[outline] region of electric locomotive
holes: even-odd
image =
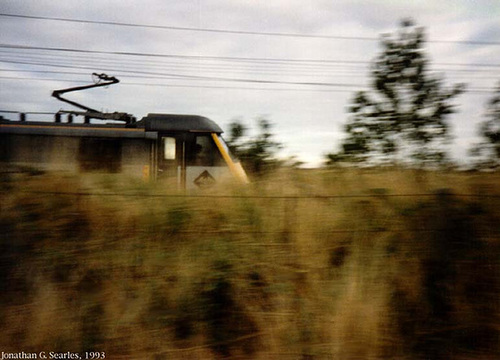
[[[98,111],[62,97],[63,93],[119,83],[118,79],[102,74],[93,74],[98,80],[95,84],[53,91],[52,95],[60,100],[78,107],[85,111],[60,111],[54,115],[54,121],[33,121],[27,118],[31,114],[19,113],[19,120],[8,120],[0,117],[0,163],[4,167],[28,167],[48,171],[64,171],[74,173],[112,173],[157,180],[163,180],[181,189],[205,188],[228,179],[234,179],[241,183],[248,183],[248,178],[239,161],[232,156],[221,135],[223,131],[216,123],[205,117],[194,115],[162,114],[152,113],[137,121],[132,115],[124,113],[106,113]],[[84,121],[76,121],[82,117]]]

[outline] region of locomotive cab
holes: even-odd
[[[231,154],[221,135],[223,130],[214,122],[205,117],[189,115],[150,114],[137,123],[137,127],[144,127],[146,132],[153,132],[157,134],[156,148],[153,152],[156,158],[154,162],[156,168],[151,170],[158,180],[171,182],[175,181],[179,187],[188,189],[209,187],[216,183],[232,177],[243,184],[248,182],[247,176],[241,165]]]
[[[32,168],[44,171],[58,171],[83,173],[112,173],[155,180],[165,183],[169,188],[188,189],[207,188],[218,183],[233,179],[240,183],[248,183],[246,174],[239,162],[232,156],[221,135],[223,131],[216,123],[204,117],[188,115],[150,114],[139,121],[135,121],[124,125],[110,122],[104,124],[87,121],[83,123],[72,121],[74,113],[70,113],[67,122],[62,121],[61,114],[56,114],[56,122],[38,121],[26,121],[26,114],[20,114],[21,121],[5,120],[0,119],[0,165]]]

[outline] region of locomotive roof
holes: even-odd
[[[163,114],[162,114],[151,113],[144,117],[136,125],[141,128],[143,124],[146,131],[165,131],[208,132],[223,133],[222,129],[213,121],[205,117],[194,115]]]
[[[149,114],[139,121],[128,125],[113,123],[71,123],[39,121],[17,121],[5,120],[0,117],[0,133],[36,134],[40,135],[71,136],[124,137],[143,138],[155,138],[159,132],[206,132],[223,133],[222,129],[213,121],[205,117],[194,115],[160,114]]]

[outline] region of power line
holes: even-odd
[[[7,61],[34,61],[41,63],[55,65],[88,65],[90,62],[96,68],[103,66],[114,66],[124,70],[127,69],[142,69],[146,68],[150,70],[186,71],[198,73],[225,73],[236,74],[243,73],[260,74],[268,76],[285,75],[302,77],[306,76],[313,77],[323,77],[327,76],[344,77],[364,77],[359,70],[348,68],[298,68],[286,66],[282,66],[276,67],[272,65],[268,67],[229,66],[221,64],[197,64],[182,62],[154,63],[153,64],[124,62],[111,59],[94,59],[66,58],[56,59],[26,55],[26,56],[3,54],[0,51],[0,59]],[[19,70],[22,71],[30,71],[28,70]]]
[[[348,93],[352,93],[354,90],[338,89],[315,89],[293,88],[275,88],[253,87],[229,86],[192,85],[178,84],[150,83],[124,82],[119,83],[124,86],[133,86],[156,87],[179,88],[211,89],[218,90],[243,90],[266,91],[296,91],[319,92],[334,93],[339,92]],[[18,80],[41,81],[67,82],[72,83],[88,83],[88,81],[78,80],[47,78],[14,77],[4,76],[0,76],[0,80]]]
[[[340,64],[368,64],[371,63],[367,61],[349,60],[339,60],[317,59],[302,59],[280,58],[267,58],[245,57],[212,56],[200,55],[189,55],[167,54],[149,53],[129,52],[113,51],[91,50],[68,48],[45,47],[21,45],[7,44],[0,44],[0,48],[6,48],[30,50],[38,50],[51,51],[68,52],[96,54],[130,56],[147,57],[172,58],[203,60],[218,60],[242,62],[260,62],[281,63],[285,62],[298,63],[325,63],[329,64],[333,63]]]
[[[252,87],[229,86],[201,85],[172,84],[158,83],[149,83],[127,82],[122,82],[119,84],[126,86],[164,87],[175,88],[186,88],[209,89],[238,90],[274,91],[296,91],[319,92],[327,92],[325,93],[338,92],[351,93],[356,90],[338,89],[314,89],[292,88],[274,88]],[[17,77],[11,76],[0,76],[0,79],[5,80],[19,80],[42,81],[51,81],[77,83],[88,83],[88,81],[80,80],[49,78]],[[492,88],[470,88],[465,92],[476,94],[491,93],[495,90]],[[359,90],[366,90],[366,86],[359,85],[343,84],[346,86],[354,87]],[[154,77],[140,76],[134,76],[126,75],[133,78],[152,78]],[[78,75],[87,75],[89,74],[76,73],[72,73]],[[50,73],[60,73],[58,72],[47,72]],[[71,74],[71,72],[67,72],[66,74]]]
[[[7,51],[0,49],[0,55],[3,59],[10,60],[22,59],[24,61],[28,60],[61,61],[70,61],[73,63],[79,63],[83,62],[87,65],[90,61],[94,64],[110,63],[122,66],[128,66],[128,65],[153,68],[180,68],[192,70],[227,71],[235,72],[240,71],[271,73],[293,72],[294,75],[300,74],[315,75],[323,75],[342,72],[345,76],[347,71],[351,75],[360,75],[360,69],[357,65],[339,64],[332,64],[328,65],[324,64],[313,65],[307,64],[237,64],[209,63],[197,61],[195,62],[190,62],[183,59],[179,60],[174,59],[161,61],[137,59],[115,59],[111,57],[99,58],[89,56],[71,55],[62,57],[57,55],[43,53],[39,54],[30,53],[24,54]]]
[[[341,83],[315,82],[305,82],[283,81],[271,80],[255,79],[233,78],[228,78],[208,76],[204,76],[180,74],[162,73],[157,72],[143,71],[121,70],[123,72],[141,74],[154,75],[179,79],[210,81],[237,82],[249,83],[268,84],[302,85],[305,86],[318,86],[354,88],[362,87],[362,85]],[[80,66],[62,65],[60,64],[56,65],[32,62],[14,61],[0,59],[0,62],[30,65],[37,65],[55,67],[73,68],[93,70],[95,69],[92,67]],[[120,71],[119,69],[107,68],[99,68],[104,71]]]
[[[284,63],[301,64],[306,65],[308,64],[316,66],[322,64],[357,64],[364,65],[371,64],[371,61],[355,60],[342,60],[320,59],[303,59],[281,58],[238,57],[220,56],[196,55],[163,54],[153,53],[126,52],[118,51],[109,51],[68,48],[46,47],[9,44],[0,44],[0,48],[50,51],[79,53],[109,55],[162,58],[166,58],[189,59],[198,61],[203,60],[231,61],[236,62],[265,63],[280,64]],[[495,68],[500,68],[500,64],[476,63],[432,63],[436,65],[480,67]]]
[[[48,70],[6,69],[1,69],[0,67],[0,72],[13,73],[47,74],[72,75],[83,76],[87,78],[89,77],[89,72],[81,72]],[[149,79],[158,80],[158,76],[139,75],[125,74],[118,72],[113,74],[114,76],[121,77],[132,78]],[[467,74],[454,78],[456,81],[463,78],[464,81],[487,79],[491,79],[491,76],[480,76],[474,75],[470,76],[466,76]],[[359,78],[363,78],[368,77],[358,73],[356,74],[340,73],[332,73],[332,76],[339,77]],[[294,72],[289,75],[309,76],[320,76],[315,74],[303,74]],[[44,79],[38,78],[26,78],[26,80],[42,80]],[[69,80],[67,81],[84,82],[81,80]],[[132,83],[125,82],[126,85],[132,85]],[[483,89],[483,90],[491,91],[487,89]],[[60,80],[58,79],[51,79],[54,80]],[[139,85],[138,83],[133,85]],[[159,83],[154,85],[160,85]],[[250,89],[256,89],[255,87]],[[264,89],[263,87],[258,89]],[[122,80],[122,84],[124,83]]]
[[[116,73],[128,73],[124,76],[134,77],[172,79],[202,81],[242,82],[246,83],[269,84],[330,87],[353,88],[360,89],[366,86],[359,84],[347,84],[343,82],[286,81],[280,80],[255,79],[212,76],[202,76],[190,74],[183,74],[168,72],[138,70],[134,68],[129,69],[125,68],[121,62],[107,58],[98,60],[97,61],[111,62],[111,64],[103,65],[94,63],[92,66],[84,66],[90,63],[88,59],[80,59],[74,60],[63,56],[60,61],[54,62],[29,61],[18,61],[4,58],[0,58],[0,62],[15,64],[42,66],[49,67],[88,70],[95,71],[97,67],[101,71],[110,71]],[[196,71],[207,70],[207,68],[202,68],[199,63],[192,64],[178,63],[172,63],[176,67],[183,67],[187,71]],[[490,92],[492,89],[482,88],[477,88],[473,89],[469,89],[469,92]],[[233,68],[218,64],[221,70],[229,69],[228,71],[234,72]],[[272,62],[273,66],[280,66],[279,70],[285,70],[282,63],[276,63]],[[0,45],[0,51],[2,46],[4,46],[9,49],[12,47],[19,48],[18,45]],[[36,51],[43,51],[47,49],[53,50],[53,48],[48,48],[36,47]],[[92,50],[77,50],[77,53],[85,53],[92,52]],[[454,69],[451,71],[472,71],[472,69]],[[158,86],[174,86],[171,84],[150,84]],[[322,68],[322,73],[324,76],[329,69]],[[320,70],[320,68],[313,68],[309,69],[302,69],[307,71],[316,70]],[[144,65],[144,61],[138,64],[129,64],[135,66]],[[473,64],[475,65],[496,66],[492,64]],[[241,68],[241,70],[246,70],[255,72],[254,69],[248,69]],[[331,73],[328,75],[338,77],[339,75]],[[349,61],[341,61],[340,64],[349,63]],[[139,83],[130,84],[131,85],[147,85]],[[313,66],[319,65],[326,66],[324,63],[315,65],[307,64]],[[447,64],[450,65],[457,65],[464,66],[464,64]],[[295,70],[292,75],[299,75]],[[273,75],[286,75],[286,73],[276,74]],[[84,65],[80,65],[81,61],[85,61]],[[159,64],[159,66],[164,66],[167,64]],[[171,69],[172,65],[171,63],[168,68]],[[76,49],[65,49],[71,51]],[[297,62],[292,65],[299,65]],[[225,88],[223,87],[212,87],[215,88]],[[49,56],[47,53],[42,55]],[[268,69],[259,69],[263,71]],[[485,70],[476,70],[479,71],[487,71]],[[258,64],[263,66],[265,64]],[[312,74],[306,74],[312,76]]]
[[[367,85],[338,82],[311,82],[289,81],[274,80],[254,79],[235,78],[208,76],[204,76],[181,74],[168,73],[155,71],[131,70],[123,69],[123,67],[118,68],[97,66],[100,71],[104,71],[123,74],[123,76],[145,78],[151,78],[158,79],[159,76],[163,79],[180,80],[209,81],[236,82],[246,83],[269,84],[291,85],[308,86],[336,87],[347,88],[362,89]],[[96,71],[96,66],[82,66],[57,63],[59,64],[40,62],[18,61],[6,60],[0,58],[0,62],[17,64],[43,66],[48,67],[76,69]],[[489,88],[472,88],[467,91],[469,93],[491,93],[493,90]],[[150,85],[165,86],[160,84],[152,84]],[[147,85],[137,83],[133,85]],[[84,75],[86,74],[76,73],[78,75]],[[202,86],[192,86],[202,88]]]
[[[42,66],[48,67],[78,69],[95,71],[97,67],[101,71],[111,71],[115,73],[126,73],[128,77],[153,78],[161,77],[164,79],[180,79],[189,80],[239,82],[266,84],[322,86],[328,86],[350,88],[361,88],[365,86],[361,84],[347,84],[343,82],[314,82],[270,80],[262,79],[249,79],[209,76],[201,76],[189,74],[169,73],[157,71],[152,71],[138,70],[134,68],[128,69],[120,64],[116,65],[113,63],[107,65],[95,64],[91,66],[84,66],[77,64],[71,59],[64,58],[60,60],[67,63],[58,62],[20,61],[5,59],[0,57],[0,62],[16,64]],[[193,71],[207,70],[201,68],[195,64],[184,64],[174,63],[174,66],[182,66],[187,71]],[[480,88],[469,89],[469,92],[490,92],[492,89]],[[345,74],[339,75],[330,72],[330,76],[346,76]],[[223,67],[219,69],[231,69],[227,71],[235,72],[229,67]],[[473,69],[454,69],[458,72]],[[295,71],[289,75],[300,75]],[[276,74],[274,75],[286,75],[286,73]],[[108,62],[113,60],[107,59],[103,59]],[[83,61],[83,59],[78,59],[78,62]],[[89,64],[87,59],[84,64]],[[324,74],[327,69],[322,69]],[[85,75],[80,73],[75,73],[78,75]],[[133,84],[137,86],[143,84]],[[308,69],[312,71],[317,69]],[[141,65],[139,64],[130,64],[133,65]],[[311,73],[306,75],[312,76]],[[169,65],[169,69],[173,66]]]
[[[305,73],[294,70],[289,70],[284,68],[274,71],[271,69],[238,69],[234,70],[230,67],[216,67],[215,70],[208,70],[212,67],[202,68],[188,64],[182,64],[174,63],[168,65],[168,69],[177,68],[193,72],[203,71],[213,73],[239,73],[239,70],[246,70],[254,74],[260,73],[265,75],[302,77],[307,76],[312,77],[316,77],[320,75],[316,70]],[[89,72],[83,72],[52,70],[14,69],[0,69],[0,72],[21,73],[44,74],[78,75],[88,77]],[[133,75],[134,69],[127,69],[120,65],[116,65],[120,69],[113,72],[115,76],[130,78],[134,78],[158,80],[159,76],[163,79],[172,78],[171,76],[151,75]],[[363,75],[358,72],[349,74],[344,72],[339,73],[338,69],[324,70],[320,76],[328,75],[330,77],[345,79],[346,77],[353,78],[362,78],[369,77]],[[471,81],[492,78],[489,71],[490,76],[486,77],[482,77],[475,75],[463,78],[461,81]],[[468,92],[492,92],[491,88],[478,88],[477,85],[474,89],[468,88]],[[65,65],[69,65],[73,66],[78,64],[45,63],[44,61],[43,66],[51,66],[56,67]],[[193,86],[193,88],[229,88],[224,86]],[[163,86],[172,87],[172,84],[151,84],[155,86]],[[257,89],[268,90],[268,88],[249,88],[237,87],[240,89]],[[138,86],[147,84],[135,83],[125,83],[128,85],[133,85]],[[22,78],[25,80],[43,80],[39,78]],[[294,90],[299,91],[300,89],[296,88],[292,89],[288,88],[287,90]],[[100,67],[100,64],[94,65],[94,69]],[[460,72],[460,70],[452,70],[451,72]],[[2,59],[0,53],[0,61],[9,59]],[[42,66],[39,61],[35,64]],[[187,87],[185,86],[174,85],[177,87]],[[57,81],[62,79],[50,79]],[[77,83],[81,80],[73,80]],[[326,90],[315,90],[321,92]],[[123,72],[129,70],[127,74]],[[84,63],[88,64],[88,60]],[[455,80],[459,81],[455,76]],[[8,79],[6,76],[2,78]],[[13,77],[10,79],[17,79]]]
[[[186,58],[186,56],[170,55],[165,55],[172,61],[192,61],[192,64],[198,67],[203,66],[229,67],[234,68],[237,66],[253,69],[263,66],[267,68],[271,66],[278,67],[285,65],[288,67],[300,67],[306,69],[315,68],[323,70],[328,67],[351,67],[354,69],[360,65],[365,66],[369,62],[361,61],[354,63],[347,61],[323,64],[319,63],[312,64],[299,60],[292,63],[287,63],[286,59],[282,59],[282,61],[274,63],[265,62],[261,63],[257,61],[246,61],[250,64],[243,63],[240,58],[232,58],[235,60],[229,60],[226,58],[215,58],[206,59],[198,58]],[[30,51],[26,54],[22,48],[18,51],[14,50],[2,49],[2,45],[0,45],[0,53],[15,56],[15,55],[24,56],[34,55],[44,57],[60,57],[63,55],[54,55],[45,53],[46,50],[51,51],[47,48],[39,50],[26,49]],[[78,53],[69,55],[65,54],[63,56],[70,56],[79,59],[89,59],[95,61],[110,60],[109,56],[114,54],[96,54]],[[171,62],[165,59],[158,60],[139,58],[141,59],[120,59],[123,61],[136,63],[142,66],[146,63],[151,64],[176,64],[176,62]],[[96,57],[96,55],[102,55],[105,57]],[[224,62],[230,62],[234,62],[229,64],[224,64]]]
[[[154,25],[146,24],[128,23],[108,21],[100,21],[52,17],[36,16],[0,13],[0,16],[7,17],[41,20],[58,21],[77,23],[119,26],[128,27],[168,30],[200,32],[222,33],[242,35],[276,36],[281,37],[317,38],[329,39],[346,40],[378,41],[378,38],[369,37],[353,36],[323,35],[318,35],[294,33],[261,32],[222,29],[200,28],[180,27],[176,26]]]
[[[6,17],[30,19],[35,20],[58,21],[76,23],[103,25],[117,26],[139,28],[146,28],[164,30],[186,31],[197,32],[222,33],[228,34],[245,35],[270,36],[281,37],[306,38],[312,38],[338,40],[371,41],[378,41],[379,37],[348,36],[317,34],[318,35],[299,33],[262,32],[251,31],[205,28],[198,28],[158,25],[131,23],[108,21],[103,21],[75,19],[56,17],[37,16],[27,15],[0,13],[0,16]],[[499,46],[500,42],[492,41],[478,41],[456,40],[428,40],[427,43],[451,43],[467,45],[478,45]]]
[[[198,70],[223,71],[228,71],[235,72],[239,70],[244,71],[268,73],[272,73],[293,72],[293,75],[327,75],[346,75],[353,76],[360,75],[358,64],[291,64],[237,64],[207,63],[196,60],[195,62],[185,62],[183,58],[181,63],[174,59],[172,61],[166,60],[161,61],[138,59],[113,59],[108,56],[104,58],[96,58],[91,55],[84,55],[76,54],[63,57],[56,55],[44,53],[25,53],[0,48],[0,56],[6,57],[10,60],[17,58],[21,58],[24,60],[35,58],[40,58],[70,61],[74,63],[84,61],[86,65],[91,61],[95,64],[106,63],[110,63],[122,65],[129,65],[154,67],[185,68]],[[463,73],[486,72],[489,74],[500,71],[500,69],[495,69],[487,68],[483,69],[475,68],[438,68],[430,69],[431,72],[449,72]],[[457,66],[486,66],[494,67],[494,64],[452,64],[438,63],[438,65]]]
[[[89,75],[88,73],[77,72],[73,72],[67,71],[69,72],[61,71],[41,70],[28,70],[8,69],[0,69],[0,72],[14,72],[27,73],[25,72],[31,73],[52,74],[74,75],[90,76]]]

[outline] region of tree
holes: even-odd
[[[495,168],[500,165],[500,82],[499,82],[492,97],[488,102],[486,109],[485,116],[484,114],[485,120],[479,125],[479,135],[483,138],[481,142],[473,147],[471,153],[480,159],[476,164],[480,167],[486,167]]]
[[[421,166],[442,163],[446,158],[446,153],[443,146],[449,138],[449,126],[446,120],[455,111],[452,101],[456,96],[463,92],[464,86],[460,84],[446,89],[442,80],[431,75],[429,69],[429,62],[423,48],[424,42],[424,29],[415,26],[411,20],[404,20],[396,37],[392,36],[384,36],[381,43],[383,49],[372,66],[371,74],[372,80],[372,92],[361,91],[356,93],[349,107],[350,117],[345,126],[346,137],[339,153],[327,155],[329,161],[366,162],[398,161],[406,159]]]
[[[276,158],[276,152],[282,148],[282,145],[274,140],[274,136],[271,131],[272,125],[266,118],[259,118],[257,122],[259,133],[253,137],[247,137],[247,128],[238,120],[232,122],[229,126],[229,137],[227,140],[228,145],[233,153],[242,161],[245,168],[249,172],[259,176],[264,174],[270,170],[276,168],[279,162]]]
[[[233,120],[229,125],[229,137],[226,142],[232,153],[238,157],[240,157],[244,147],[243,140],[246,135],[248,129],[241,123],[241,120]]]

